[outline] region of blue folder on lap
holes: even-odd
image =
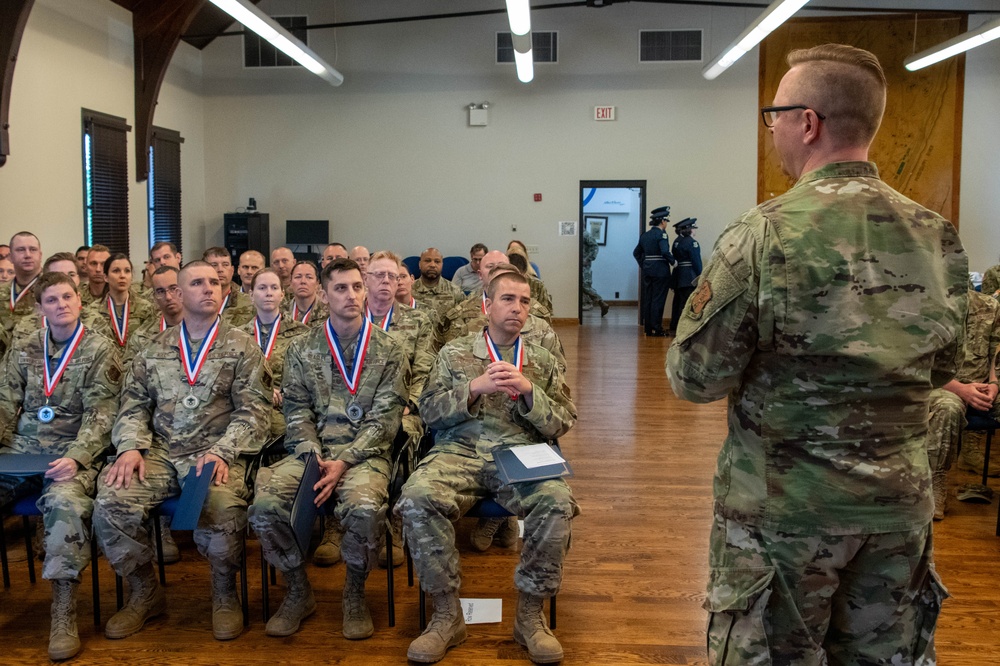
[[[185,478],[184,484],[171,520],[171,529],[180,530],[193,530],[197,527],[202,509],[206,499],[211,484],[215,466],[215,461],[204,464],[201,476],[196,476],[196,467],[192,467]]]
[[[314,454],[307,458],[304,471],[292,506],[290,520],[292,530],[303,557],[307,555],[313,525],[320,509],[315,504],[317,493],[313,488],[320,479],[319,457]]]
[[[43,474],[49,470],[49,464],[62,456],[43,454],[9,453],[0,455],[0,474],[12,476],[25,477]]]

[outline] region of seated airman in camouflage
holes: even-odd
[[[206,463],[214,463],[211,483],[193,539],[200,553],[210,561],[212,580],[213,634],[218,641],[236,638],[243,630],[243,619],[234,579],[240,566],[249,492],[245,478],[246,457],[259,451],[268,437],[272,392],[272,378],[255,340],[218,318],[222,287],[214,269],[202,260],[185,264],[177,276],[183,304],[183,322],[160,333],[134,358],[127,375],[112,439],[118,455],[100,482],[93,516],[98,539],[114,570],[129,580],[130,592],[126,605],[108,621],[104,634],[109,638],[123,638],[139,631],[147,619],[165,611],[165,598],[152,567],[153,551],[147,526],[150,511],[168,498],[178,495],[191,468],[202,474]]]
[[[322,327],[327,319],[329,313],[321,293],[320,275],[318,267],[312,261],[299,261],[292,268],[290,274],[290,285],[286,291],[291,297],[285,298],[281,310],[283,317],[287,320],[292,320],[310,327]]]
[[[107,336],[118,346],[120,351],[124,354],[130,336],[148,322],[158,319],[155,307],[143,297],[138,295],[132,282],[132,262],[124,253],[113,253],[106,258],[100,274],[104,276],[106,287],[103,298],[96,299],[84,309],[83,318],[85,324]]]
[[[429,248],[420,255],[419,264],[420,277],[416,279],[411,288],[412,297],[427,309],[436,326],[448,310],[462,302],[465,298],[465,294],[459,286],[441,276],[443,265],[443,256],[437,248]]]
[[[576,411],[558,363],[550,353],[519,336],[530,306],[530,289],[523,273],[513,271],[496,275],[487,287],[487,328],[449,343],[440,351],[420,402],[420,413],[427,426],[436,430],[435,445],[407,481],[395,510],[403,519],[405,535],[422,587],[433,599],[434,614],[424,633],[410,644],[408,658],[426,664],[442,659],[448,649],[466,640],[466,630],[459,602],[461,579],[453,525],[480,497],[491,496],[508,511],[525,517],[524,546],[514,580],[519,591],[514,638],[528,649],[531,660],[544,664],[561,660],[564,651],[546,624],[542,611],[543,600],[556,594],[562,580],[562,564],[569,545],[572,519],[579,511],[569,486],[562,478],[502,486],[492,454],[498,448],[545,442],[566,433],[576,421]]]
[[[45,561],[42,576],[52,581],[53,596],[49,656],[53,660],[72,658],[80,649],[76,620],[76,593],[81,573],[90,561],[90,523],[96,482],[117,410],[122,371],[117,351],[110,341],[87,330],[79,320],[82,306],[75,282],[62,272],[46,272],[36,281],[33,292],[48,325],[35,331],[7,356],[0,386],[0,433],[15,425],[13,436],[8,445],[0,446],[0,453],[27,453],[59,456],[42,477],[17,477],[0,475],[0,507],[20,496],[42,489],[39,505],[44,526]]]
[[[508,251],[508,261],[525,274],[530,286],[532,299],[541,306],[548,315],[544,317],[547,321],[551,321],[551,313],[553,308],[551,296],[541,280],[535,275],[532,270],[526,254],[520,250],[519,246],[512,242],[511,247]]]
[[[1000,299],[1000,265],[994,265],[985,271],[982,278],[981,289],[981,293],[995,299]]]
[[[343,636],[353,640],[368,638],[375,632],[364,592],[366,579],[374,565],[376,550],[384,524],[390,471],[390,446],[399,426],[405,400],[408,365],[400,345],[363,316],[364,288],[359,266],[351,259],[337,259],[326,265],[321,276],[330,314],[324,324],[295,339],[286,352],[282,386],[286,430],[285,445],[289,455],[279,463],[259,471],[255,499],[248,516],[261,543],[266,561],[282,571],[288,588],[282,604],[265,628],[270,636],[289,636],[297,631],[302,621],[315,611],[316,603],[305,569],[305,555],[297,545],[290,521],[291,509],[309,456],[320,456],[321,477],[315,488],[317,506],[322,506],[333,496],[332,514],[345,529],[341,550],[347,568],[343,597]]]
[[[216,271],[222,286],[222,302],[219,313],[223,320],[235,327],[242,327],[250,323],[254,316],[254,308],[249,297],[241,292],[240,288],[233,280],[234,268],[230,254],[225,248],[216,246],[208,249],[203,254],[203,260],[210,264]]]
[[[16,345],[39,330],[45,327],[46,323],[39,306],[36,305],[33,310],[18,319],[11,333],[11,346]],[[73,254],[62,252],[48,257],[42,267],[42,273],[53,272],[63,273],[69,276],[76,286],[78,293],[80,289],[80,280],[77,263]],[[30,300],[34,300],[33,295]]]
[[[12,281],[0,284],[0,330],[4,331],[9,342],[9,337],[19,319],[34,312],[34,299],[31,289],[41,273],[42,256],[40,242],[32,232],[23,231],[14,234],[10,241],[10,252],[9,259],[14,267],[15,275]]]

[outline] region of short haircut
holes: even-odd
[[[470,252],[470,256],[478,251],[482,251],[485,253],[489,251],[488,247],[482,243],[476,243],[471,247]]]
[[[360,273],[360,267],[354,260],[347,258],[338,258],[328,264],[323,270],[321,276],[322,286],[325,288],[331,277],[334,272],[346,272],[352,270],[356,270]]]
[[[110,248],[104,245],[98,244],[94,244],[96,245],[92,245],[88,251],[88,254],[92,252],[105,252],[110,253]]]
[[[179,269],[173,266],[167,265],[163,265],[156,269],[152,274],[152,276],[163,274],[169,272],[179,273]]]
[[[341,243],[337,242],[333,242],[328,244],[324,250],[327,248],[332,247],[339,247],[343,249],[346,253],[348,251],[346,246]]]
[[[256,272],[252,277],[250,287],[252,291],[255,287],[259,277],[265,274],[271,274],[278,278],[280,283],[280,276],[274,268],[266,267]]]
[[[48,272],[51,264],[61,261],[69,261],[76,265],[76,260],[75,255],[67,252],[60,252],[52,255],[45,260],[42,269],[43,273]]]
[[[104,269],[105,275],[110,275],[110,269],[113,263],[120,260],[124,260],[129,263],[130,269],[134,268],[130,259],[125,253],[113,253],[104,261]]]
[[[169,248],[170,252],[173,254],[178,254],[179,250],[176,245],[171,242],[167,241],[159,241],[153,245],[150,249],[150,257],[156,251],[165,247]]]
[[[433,247],[429,247],[420,254],[420,259],[423,259],[424,255],[430,254],[432,252],[443,256],[441,252],[437,248]]]
[[[371,255],[369,265],[379,260],[387,259],[398,264],[402,262],[401,257],[392,251],[385,250],[381,250]]]
[[[240,254],[239,261],[242,262],[243,257],[250,255],[255,255],[260,258],[262,265],[266,263],[266,259],[263,254],[256,250],[247,250]]]
[[[200,267],[204,267],[212,270],[213,274],[217,276],[213,267],[203,260],[193,260],[184,264],[177,274],[179,282],[182,276],[188,269]]]
[[[230,258],[230,253],[225,248],[218,246],[214,246],[205,250],[203,254],[202,259],[207,261],[211,257],[223,257]]]
[[[87,245],[83,245],[79,247],[78,247],[75,253],[73,254],[83,251],[89,251],[92,247]]]
[[[498,264],[488,273],[489,283],[486,288],[486,296],[492,300],[495,296],[498,286],[502,280],[507,279],[519,284],[530,285],[526,276],[510,264]]]
[[[29,237],[33,238],[41,244],[37,236],[31,232],[27,231],[20,231],[14,234],[13,234],[10,240],[10,244],[13,244],[14,238],[25,237]]]
[[[528,260],[521,252],[513,251],[508,255],[509,262],[521,272],[523,273],[527,273],[528,267]]]
[[[310,260],[298,260],[293,266],[291,273],[294,273],[297,268],[301,266],[307,266],[312,268],[318,280],[320,276],[320,271],[316,263]]]
[[[60,284],[65,284],[71,287],[75,292],[79,293],[76,285],[73,281],[67,274],[59,272],[44,272],[38,279],[33,288],[36,303],[41,304],[44,291],[50,287]]]
[[[834,142],[844,146],[868,146],[876,135],[885,109],[887,82],[882,68],[876,56],[868,51],[844,44],[825,44],[806,49],[791,50],[786,59],[791,68],[799,66],[804,70],[797,82],[796,98],[791,102],[806,105],[827,117],[824,121]]]

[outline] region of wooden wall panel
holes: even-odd
[[[964,55],[916,72],[908,72],[903,66],[903,58],[967,31],[967,16],[945,15],[799,18],[791,20],[772,33],[760,46],[759,106],[770,106],[781,78],[788,69],[784,58],[790,50],[833,42],[853,45],[873,52],[881,61],[889,85],[886,112],[869,157],[878,165],[882,178],[890,185],[910,198],[939,213],[958,226],[962,127],[962,106],[964,91]],[[768,131],[761,122],[758,131],[758,203],[785,192],[795,182],[782,172]]]

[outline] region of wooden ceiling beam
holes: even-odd
[[[135,59],[135,137],[137,182],[148,179],[148,156],[152,138],[153,119],[159,92],[171,59],[183,35],[205,3],[205,0],[173,0],[167,3],[160,0],[134,0],[132,4]]]
[[[0,166],[4,165],[10,152],[9,129],[9,112],[14,70],[20,43],[34,0],[4,0],[0,5],[0,77],[2,84],[0,91]]]

